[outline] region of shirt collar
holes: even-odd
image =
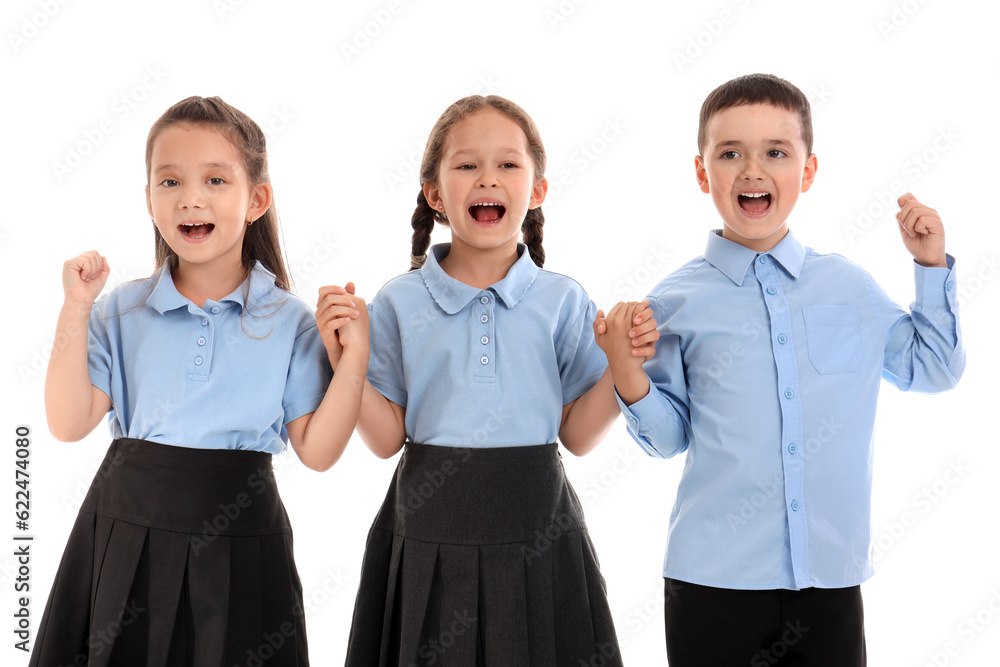
[[[483,291],[452,278],[440,266],[440,260],[444,258],[450,250],[450,243],[434,245],[427,255],[427,260],[419,271],[431,295],[441,308],[448,314],[456,314]],[[509,310],[522,299],[538,273],[538,268],[531,259],[525,245],[518,243],[519,257],[509,270],[504,278],[489,287]]]
[[[711,230],[704,258],[738,285],[742,285],[748,268],[759,254],[767,254],[774,258],[793,278],[798,278],[804,262],[805,249],[789,230],[779,243],[767,253],[760,253],[723,237],[722,230]]]
[[[179,308],[193,305],[189,300],[178,292],[173,281],[168,260],[154,273],[155,285],[145,303],[161,314]],[[266,295],[271,291],[277,288],[275,284],[275,275],[265,268],[258,260],[251,271],[249,279],[249,302],[254,303],[262,303]],[[247,305],[244,297],[245,281],[232,292],[221,299],[219,303],[229,301],[237,304],[242,309]],[[197,306],[193,308],[200,310]]]

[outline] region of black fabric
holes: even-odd
[[[793,667],[863,667],[866,663],[863,610],[860,586],[832,589],[810,588],[799,590],[737,590],[708,587],[667,578],[665,582],[665,621],[668,664],[672,667],[766,667],[770,666]]]
[[[585,665],[621,666],[621,658],[597,558],[585,525],[581,504],[566,478],[556,445],[479,449],[407,444],[384,502],[370,530],[351,631],[347,660],[348,667],[406,667],[430,665],[437,667],[577,667]]]
[[[291,529],[275,483],[270,454],[260,452],[196,449],[121,438],[112,443],[84,501],[68,542],[36,635],[30,666],[86,665],[90,667],[230,667],[234,665],[281,667],[308,666],[302,592],[293,557]]]

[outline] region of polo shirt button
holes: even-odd
[[[787,448],[789,453],[794,454],[798,451],[798,447],[796,443],[790,443]]]
[[[484,296],[481,297],[480,300],[482,304],[488,304],[490,300],[489,301],[489,297],[484,295]]]
[[[767,294],[774,296],[777,292],[776,288],[772,286],[766,289]]]
[[[207,318],[202,318],[201,323],[202,326],[207,326],[208,321]]]
[[[214,314],[218,314],[221,310],[222,309],[218,306],[214,306],[213,308],[212,306],[211,312]]]
[[[481,364],[486,365],[489,363],[489,358],[486,356],[482,356],[480,360],[481,362]]]
[[[196,343],[200,346],[204,346],[206,343],[206,339],[203,337],[199,337]]]
[[[488,323],[489,319],[489,317],[485,314],[481,316],[480,321],[485,324],[486,323]]]
[[[790,505],[792,510],[797,512],[798,511],[800,507],[800,503],[796,500],[792,500]]]
[[[787,388],[784,392],[784,396],[788,399],[790,399],[794,397],[794,392],[791,388]]]
[[[484,346],[485,345],[489,343],[489,337],[487,336],[482,336],[481,338],[481,342]]]
[[[953,281],[948,281],[946,284],[946,291],[950,291],[949,292],[953,290],[954,285]]]
[[[783,344],[787,343],[787,336],[783,334],[779,334],[777,338],[779,344]]]
[[[760,255],[759,259],[760,263],[765,264],[768,262],[768,256],[766,255]]]
[[[197,356],[195,359],[195,365],[199,366],[202,365],[204,360],[201,356]]]

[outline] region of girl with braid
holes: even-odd
[[[389,491],[369,533],[347,656],[348,667],[412,665],[622,665],[602,575],[577,496],[566,478],[555,438],[576,455],[586,454],[600,442],[618,412],[606,360],[590,330],[597,310],[578,282],[541,269],[545,256],[542,246],[545,154],[535,122],[517,105],[499,96],[471,96],[451,104],[434,126],[423,156],[416,210],[412,216],[413,242],[410,272],[391,280],[369,304],[371,354],[357,431],[374,454],[385,459],[404,449]],[[637,363],[651,355],[656,336],[646,304],[634,304]],[[435,222],[451,229],[451,242],[428,248]]]

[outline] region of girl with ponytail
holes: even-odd
[[[575,455],[584,455],[599,443],[619,413],[606,361],[590,330],[597,310],[578,282],[544,269],[542,204],[547,191],[544,150],[536,125],[519,106],[499,96],[471,96],[451,104],[433,128],[422,160],[409,271],[387,283],[370,304],[371,356],[357,431],[374,454],[387,459],[405,447],[388,493],[369,533],[348,650],[347,667],[423,664],[475,665],[622,665],[602,577],[578,499],[562,468],[556,437]],[[649,357],[657,334],[645,305],[636,319],[637,357]],[[434,225],[450,227],[451,243],[429,245]]]

